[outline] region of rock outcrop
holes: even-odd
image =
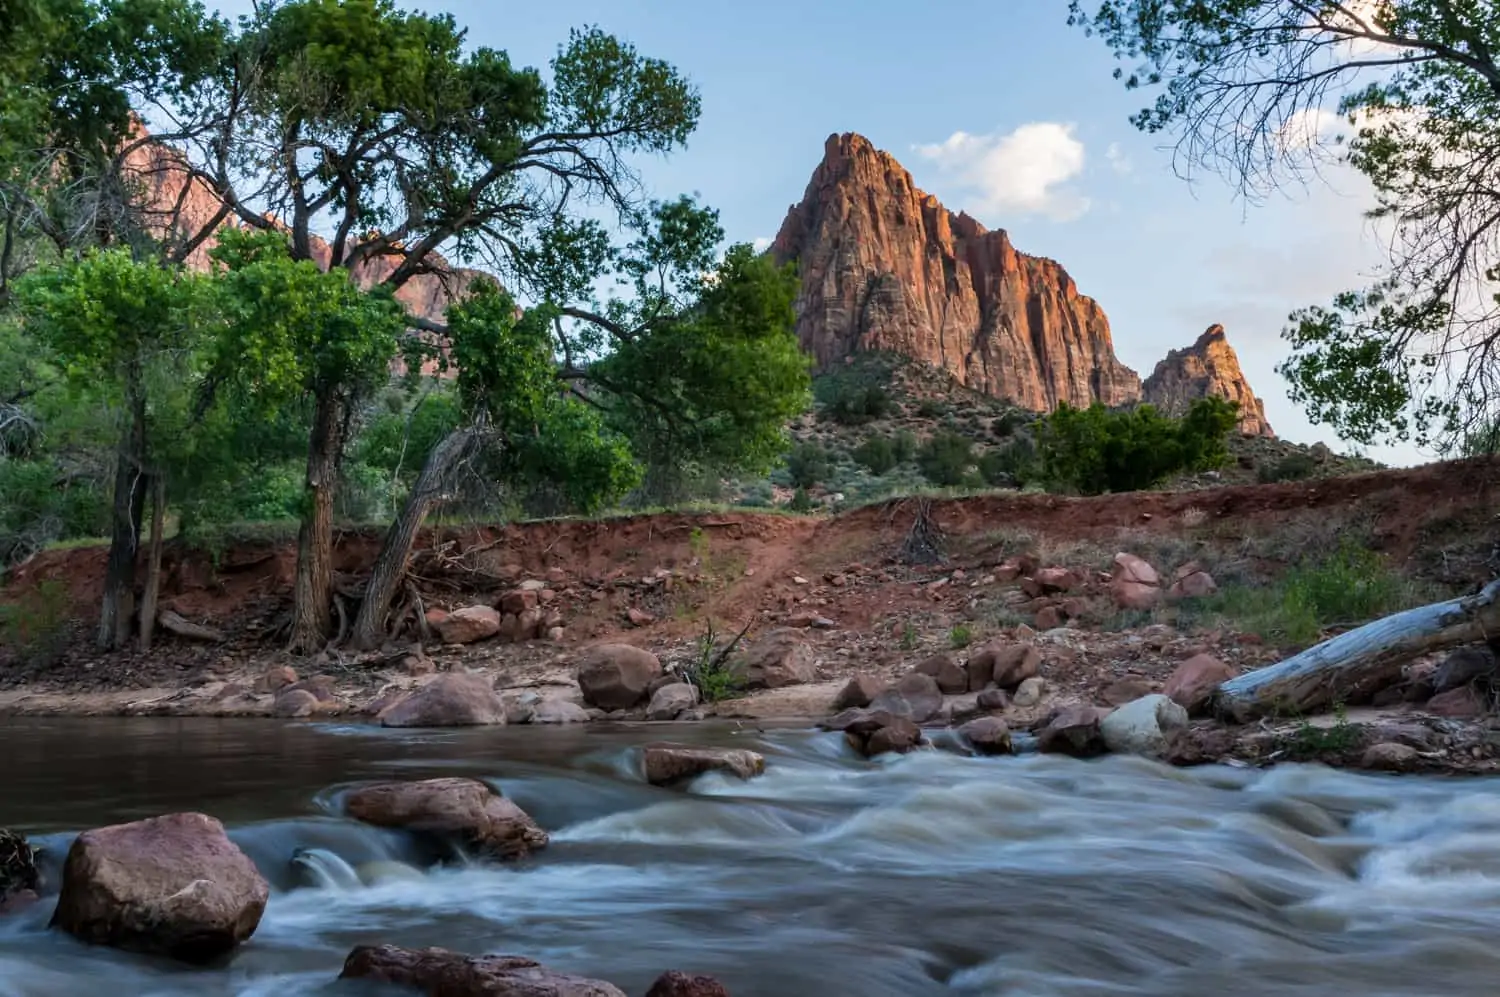
[[[1248,386],[1220,326],[1213,329],[1190,348],[1169,354],[1146,385],[1116,357],[1108,319],[1098,303],[1081,293],[1060,263],[1017,251],[1004,230],[987,230],[968,214],[952,212],[916,186],[905,167],[860,135],[831,135],[801,202],[791,207],[770,250],[778,262],[796,261],[799,267],[798,330],[802,345],[824,370],[860,351],[890,351],[949,372],[960,384],[1035,411],[1052,411],[1060,401],[1082,407],[1097,401],[1113,406],[1148,400],[1175,412],[1206,393],[1221,394],[1242,404],[1244,432],[1271,435],[1261,405]]]
[[[1239,429],[1246,435],[1275,436],[1265,416],[1263,403],[1253,392],[1240,366],[1237,355],[1228,342],[1223,326],[1215,324],[1207,329],[1191,347],[1169,352],[1142,385],[1142,398],[1169,415],[1182,415],[1194,400],[1213,395],[1239,403]]]

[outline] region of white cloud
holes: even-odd
[[[1133,165],[1120,147],[1118,143],[1110,143],[1105,152],[1105,158],[1116,173],[1123,175],[1132,173]]]
[[[759,236],[753,239],[752,244],[752,248],[756,253],[760,253],[764,252],[770,248],[774,240],[771,237]]]
[[[1088,199],[1068,184],[1084,171],[1085,147],[1074,135],[1074,125],[1054,122],[1027,123],[1006,134],[973,135],[960,130],[941,143],[916,146],[917,153],[935,164],[953,183],[974,195],[973,209],[992,214],[1040,214],[1058,221],[1070,221],[1082,216],[1091,205]]]

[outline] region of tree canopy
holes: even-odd
[[[1389,237],[1389,263],[1363,287],[1293,313],[1285,334],[1292,354],[1280,368],[1311,417],[1359,444],[1394,438],[1456,446],[1492,422],[1500,408],[1500,296],[1500,48],[1500,8],[1476,0],[1071,0],[1070,21],[1103,38],[1123,65],[1115,72],[1128,88],[1156,91],[1156,99],[1131,119],[1143,131],[1173,135],[1183,173],[1206,169],[1226,175],[1250,198],[1308,176],[1330,160],[1346,162],[1372,183],[1378,218]]]

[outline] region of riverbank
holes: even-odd
[[[813,725],[848,705],[839,695],[855,679],[873,695],[918,670],[964,669],[979,649],[996,644],[1034,648],[1036,684],[1023,695],[1011,681],[980,710],[977,697],[989,683],[946,685],[941,707],[914,720],[930,731],[991,715],[1017,733],[1033,733],[1069,709],[1110,710],[1165,691],[1184,663],[1207,656],[1231,676],[1273,664],[1328,632],[1291,633],[1292,620],[1264,599],[1291,572],[1352,547],[1375,552],[1374,578],[1331,575],[1325,588],[1379,585],[1395,599],[1450,594],[1488,578],[1490,496],[1500,480],[1500,462],[1474,461],[1320,481],[1077,499],[1011,493],[935,501],[900,500],[822,519],[734,511],[428,531],[411,568],[424,616],[378,652],[356,654],[334,647],[312,658],[293,658],[276,649],[291,587],[293,548],[275,535],[244,536],[211,554],[168,544],[162,605],[198,630],[176,634],[160,630],[153,650],[98,654],[88,639],[104,552],[86,548],[46,552],[12,574],[2,592],[16,626],[0,662],[0,714],[260,717],[367,720],[444,674],[473,673],[500,698],[508,721],[701,718]],[[1438,655],[1409,662],[1399,685],[1375,695],[1380,708],[1229,728],[1200,717],[1173,735],[1165,757],[1180,764],[1228,760],[1259,764],[1293,758],[1361,765],[1372,744],[1399,744],[1380,764],[1409,770],[1490,771],[1493,655],[1452,683],[1433,684],[1445,658]],[[579,685],[580,663],[599,645],[629,645],[655,655],[665,677],[687,678],[743,630],[742,650],[777,633],[795,649],[793,664],[771,662],[775,675],[744,683],[744,693],[652,712],[645,687],[628,708],[598,706]],[[341,588],[357,586],[379,542],[379,532],[355,530],[341,537],[336,567]]]

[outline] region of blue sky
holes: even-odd
[[[1211,323],[1222,323],[1277,433],[1296,442],[1336,441],[1291,403],[1274,367],[1285,353],[1279,334],[1289,312],[1358,285],[1381,256],[1362,214],[1369,196],[1360,178],[1341,172],[1253,207],[1237,202],[1229,185],[1209,176],[1192,185],[1177,178],[1162,139],[1135,132],[1127,118],[1143,101],[1110,78],[1114,61],[1103,44],[1066,25],[1066,0],[927,0],[922,3],[765,0],[752,4],[704,0],[558,0],[538,2],[411,3],[405,6],[451,11],[476,43],[506,49],[517,63],[543,66],[572,27],[594,23],[679,66],[703,92],[703,121],[684,152],[646,164],[645,177],[660,196],[693,191],[718,209],[732,241],[773,237],[790,205],[799,200],[830,132],[857,131],[900,159],[921,187],[990,227],[1008,229],[1018,250],[1057,259],[1109,315],[1119,358],[1145,376],[1168,350],[1188,345]],[[1404,446],[1372,450],[1369,455],[1396,464],[1431,458]],[[248,0],[220,4],[228,15],[249,9]]]

